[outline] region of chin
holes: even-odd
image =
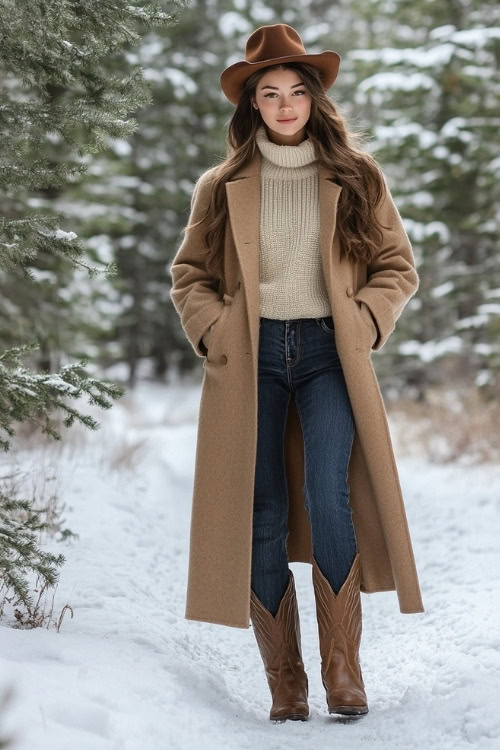
[[[283,135],[291,135],[297,132],[304,127],[297,121],[290,123],[281,123],[277,122],[272,125],[272,129],[279,133]]]

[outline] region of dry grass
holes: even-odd
[[[107,450],[101,454],[99,464],[100,470],[110,470],[115,472],[132,471],[136,470],[146,455],[149,444],[149,439],[144,438],[133,440],[124,437],[107,446]]]
[[[30,466],[25,453],[16,446],[3,458],[0,468],[0,478],[3,494],[12,499],[26,499],[31,501],[32,509],[40,513],[39,520],[47,524],[46,529],[38,531],[37,546],[42,548],[44,538],[52,538],[59,533],[62,540],[74,535],[71,530],[64,527],[65,521],[63,515],[66,505],[63,501],[65,484],[60,467],[61,445],[41,436],[37,451],[29,455],[34,465]],[[27,605],[20,601],[6,579],[0,578],[0,618],[4,613],[5,605],[12,605],[14,617],[18,627],[29,628],[54,626],[59,630],[65,610],[70,606],[66,604],[57,620],[53,620],[54,601],[57,585],[49,585],[42,575],[26,574],[28,580],[32,577],[37,578],[31,586],[32,603]],[[24,518],[28,516],[27,511],[19,509],[16,513],[17,520],[22,523]],[[19,561],[20,568],[23,562]]]
[[[387,406],[388,415],[400,450],[407,455],[423,457],[433,463],[442,463],[457,462],[471,464],[498,462],[500,458],[500,404],[497,400],[486,404],[477,390],[436,388],[428,394],[428,403],[421,403],[405,398]]]
[[[124,423],[126,427],[121,435],[117,435],[116,431],[106,423],[106,414],[97,409],[89,410],[100,425],[97,430],[93,431],[76,422],[69,429],[65,427],[60,415],[52,415],[52,420],[62,436],[62,441],[56,441],[51,437],[42,434],[40,429],[28,422],[16,424],[16,432],[12,452],[33,453],[38,458],[40,454],[53,456],[53,462],[57,463],[57,457],[64,452],[65,465],[69,460],[77,465],[85,454],[91,455],[94,450],[96,455],[95,466],[106,474],[111,471],[119,473],[126,471],[134,471],[144,458],[149,442],[148,438],[132,438],[131,429],[147,426],[132,396],[127,394],[120,401],[119,408],[124,414]],[[46,471],[40,473],[39,482],[47,481]]]

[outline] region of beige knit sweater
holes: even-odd
[[[269,140],[265,127],[261,125],[256,134],[256,141],[262,155],[261,172],[260,243],[260,316],[282,320],[300,318],[324,317],[332,314],[322,267],[319,240],[320,226],[319,203],[319,178],[314,146],[308,137],[297,146],[278,145]],[[201,339],[207,345],[212,326]]]
[[[320,231],[318,166],[314,146],[308,137],[297,146],[278,145],[269,140],[265,127],[261,125],[256,134],[256,141],[262,155],[261,174],[260,243],[260,316],[277,319],[309,318],[332,315],[322,267],[319,240]]]

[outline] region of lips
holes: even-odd
[[[277,120],[280,122],[291,122],[296,120],[297,119],[295,116],[294,118],[289,118],[281,119]]]

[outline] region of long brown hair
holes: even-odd
[[[342,188],[338,204],[336,230],[340,239],[341,254],[354,261],[369,262],[383,238],[374,210],[383,194],[383,177],[381,169],[373,156],[361,150],[360,145],[365,136],[361,132],[349,130],[340,106],[327,96],[322,86],[319,71],[313,66],[306,63],[293,62],[266,67],[255,72],[248,80],[229,123],[226,141],[227,157],[220,163],[216,165],[209,205],[204,216],[198,223],[205,222],[207,229],[205,239],[209,251],[207,255],[206,268],[216,278],[223,278],[223,257],[225,228],[228,213],[225,183],[253,158],[257,146],[255,138],[256,131],[264,122],[259,112],[251,106],[258,82],[265,73],[275,69],[294,69],[300,74],[312,98],[310,116],[306,125],[306,133],[313,143],[318,160],[331,172],[332,177]]]

